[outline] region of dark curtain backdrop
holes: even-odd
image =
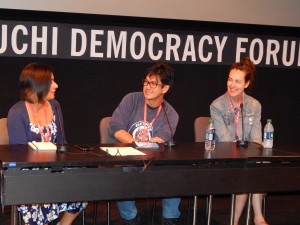
[[[136,62],[132,63],[58,59],[38,58],[13,58],[0,56],[0,104],[0,117],[6,117],[9,109],[19,99],[18,80],[20,72],[25,65],[32,62],[40,62],[50,65],[55,73],[55,79],[59,86],[56,96],[62,107],[64,119],[66,135],[69,143],[99,143],[99,122],[102,117],[111,115],[125,94],[129,92],[141,90],[141,83],[145,70],[151,63]],[[209,115],[209,106],[212,101],[226,91],[226,83],[229,66],[218,66],[178,64],[171,65],[175,69],[176,81],[173,91],[165,98],[174,106],[180,116],[180,120],[175,136],[175,140],[181,142],[194,141],[193,124],[196,117]],[[300,109],[299,103],[300,69],[257,67],[254,85],[248,93],[260,101],[262,105],[262,125],[264,126],[267,118],[272,118],[275,131],[275,144],[290,141],[295,142],[299,136],[300,121],[298,117]],[[178,29],[244,33],[265,34],[283,36],[299,36],[300,32],[298,28],[260,26],[250,25],[187,21],[165,20],[142,18],[128,18],[108,16],[58,13],[47,13],[11,10],[0,10],[0,19],[59,22],[90,24],[96,24],[126,26],[142,26]]]

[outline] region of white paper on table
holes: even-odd
[[[100,149],[104,151],[113,156],[123,156],[140,155],[146,155],[146,154],[140,151],[135,149],[132,147],[100,147]]]
[[[33,142],[28,142],[28,145],[34,150],[50,150],[52,151],[57,150],[57,146],[51,142],[41,142],[31,141]]]

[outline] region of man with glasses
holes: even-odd
[[[170,91],[174,83],[174,71],[170,66],[162,62],[158,62],[147,69],[142,83],[143,87],[143,92],[136,92],[127,94],[113,113],[109,129],[109,135],[122,143],[131,143],[135,141],[144,142],[153,142],[164,143],[172,140],[178,123],[179,116],[172,106],[164,99],[164,95]],[[166,198],[162,200],[162,225],[176,225],[180,216],[179,206],[180,202],[180,198]],[[134,200],[130,201],[118,201],[117,204],[121,218],[124,220],[125,224],[135,225],[140,224],[140,220]],[[138,171],[142,168],[124,168],[124,171]]]

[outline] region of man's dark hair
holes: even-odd
[[[148,76],[156,76],[160,77],[162,84],[171,86],[170,87],[169,90],[170,91],[174,84],[175,80],[174,72],[173,68],[169,65],[165,63],[161,62],[159,62],[150,66],[146,71],[145,78]]]

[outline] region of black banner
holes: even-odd
[[[18,21],[0,21],[0,57],[39,57],[86,60],[112,61],[135,62],[148,62],[160,60],[176,63],[187,64],[228,65],[248,55],[254,63],[259,66],[274,67],[299,68],[300,64],[300,39],[293,37],[286,37],[258,35],[227,33],[201,32],[197,31],[193,32],[182,32],[177,30],[163,29],[155,29],[124,27],[92,26],[56,23],[26,22]]]

